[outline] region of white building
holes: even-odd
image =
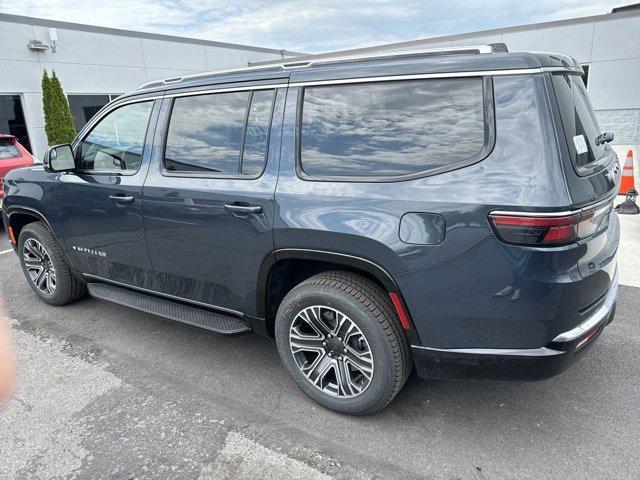
[[[67,95],[78,128],[82,127],[91,116],[112,98],[136,88],[147,81],[203,71],[246,66],[248,62],[253,62],[279,59],[292,54],[286,51],[265,48],[98,27],[4,14],[0,14],[0,133],[13,133],[38,158],[42,158],[47,146],[42,108],[41,81],[43,69],[56,72]]]
[[[60,79],[79,127],[111,97],[131,90],[148,81],[188,73],[244,66],[299,54],[279,50],[81,25],[12,15],[0,14],[0,132],[23,132],[22,137],[27,136],[35,155],[40,158],[46,149],[40,90],[42,69],[55,70]],[[618,151],[625,156],[627,148],[634,148],[638,159],[640,140],[640,3],[616,9],[611,13],[601,15],[430,38],[340,52],[353,53],[384,50],[401,50],[504,42],[510,51],[548,51],[566,53],[576,58],[585,67],[587,87],[603,131],[614,132]],[[26,47],[33,39],[51,46],[55,40],[55,54],[50,48],[40,52]],[[24,112],[24,119],[7,119],[20,111]]]
[[[422,39],[406,42],[335,52],[330,55],[357,54],[378,51],[397,51],[495,43],[505,43],[509,51],[538,51],[557,52],[570,55],[578,60],[585,70],[585,79],[590,97],[603,131],[615,133],[614,147],[623,158],[629,149],[635,150],[636,174],[640,171],[637,164],[640,151],[640,3],[615,9],[610,13],[601,15],[488,30]]]

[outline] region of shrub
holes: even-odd
[[[77,133],[75,129],[74,122],[67,100],[59,80],[54,71],[50,77],[46,70],[43,72],[42,83],[43,108],[45,123],[45,131],[49,145],[54,145],[72,142]]]

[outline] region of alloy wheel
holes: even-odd
[[[56,288],[56,272],[49,254],[42,244],[34,238],[29,238],[24,242],[22,251],[24,264],[30,279],[34,286],[41,292],[46,295],[53,295]]]
[[[312,306],[304,309],[297,314],[291,325],[289,333],[290,348],[298,368],[310,383],[328,395],[341,398],[354,397],[363,393],[370,384],[374,373],[374,364],[372,352],[366,337],[360,329],[348,316],[336,309],[325,306]]]

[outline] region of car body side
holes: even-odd
[[[545,65],[539,57],[528,54],[504,56],[459,56],[445,66],[437,59],[355,63],[347,66],[295,70],[284,79],[281,73],[220,79],[225,88],[273,85],[277,93],[265,171],[256,179],[169,179],[162,172],[163,141],[170,112],[170,95],[213,91],[221,86],[205,82],[185,88],[161,87],[120,97],[104,111],[126,102],[149,99],[157,103],[146,139],[145,159],[140,170],[144,232],[150,250],[163,238],[164,254],[193,255],[197,238],[205,246],[214,233],[190,217],[182,219],[192,224],[179,230],[188,236],[168,237],[164,224],[183,209],[167,215],[169,198],[185,200],[184,189],[203,202],[233,201],[237,189],[254,188],[264,213],[236,224],[237,232],[261,235],[265,241],[240,260],[246,283],[224,285],[224,274],[201,288],[226,289],[219,304],[204,303],[246,316],[256,332],[272,333],[273,308],[296,275],[290,271],[297,266],[310,274],[337,266],[363,273],[379,282],[388,291],[398,293],[411,318],[408,339],[416,349],[435,351],[475,349],[536,350],[551,344],[556,336],[581,323],[601,294],[614,280],[619,228],[614,214],[610,227],[596,239],[552,249],[506,245],[497,238],[487,218],[493,210],[524,210],[535,212],[574,210],[615,189],[615,178],[609,185],[595,179],[591,187],[572,188],[563,151],[566,147],[549,83],[552,73],[481,74],[502,69],[539,69]],[[401,181],[328,181],[302,178],[299,169],[298,126],[302,88],[307,84],[345,78],[369,79],[376,76],[426,75],[459,71],[462,64],[470,76],[483,76],[490,138],[486,156],[477,162],[434,175],[425,174]],[[84,273],[69,254],[74,246],[61,228],[65,217],[75,213],[58,200],[70,174],[44,172],[41,166],[15,171],[8,176],[5,222],[17,230],[32,217],[46,221],[79,274]],[[135,286],[166,294],[167,282],[154,267],[126,275],[148,277]],[[213,269],[221,257],[198,247],[202,265]],[[515,301],[496,295],[502,288],[516,283],[522,294]],[[222,228],[215,245],[237,243],[237,237]],[[171,293],[192,301],[202,301],[188,292],[179,296],[179,284]],[[79,135],[79,139],[102,117],[100,112]],[[223,270],[235,268],[233,255],[227,259]],[[219,198],[211,199],[210,186]],[[593,263],[592,274],[584,265]],[[427,368],[420,373],[431,376]]]

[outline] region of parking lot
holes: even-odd
[[[65,308],[52,308],[37,300],[24,279],[14,253],[0,254],[1,293],[14,338],[19,364],[19,389],[0,415],[0,478],[167,478],[186,479],[263,478],[475,478],[590,478],[597,479],[640,478],[640,336],[637,329],[640,298],[638,259],[640,216],[623,218],[623,243],[620,256],[622,282],[616,318],[583,361],[561,376],[538,383],[425,381],[412,377],[398,397],[382,414],[354,419],[322,409],[300,392],[281,364],[273,341],[254,335],[224,337],[89,298]],[[1,237],[0,252],[10,247],[5,236]]]

